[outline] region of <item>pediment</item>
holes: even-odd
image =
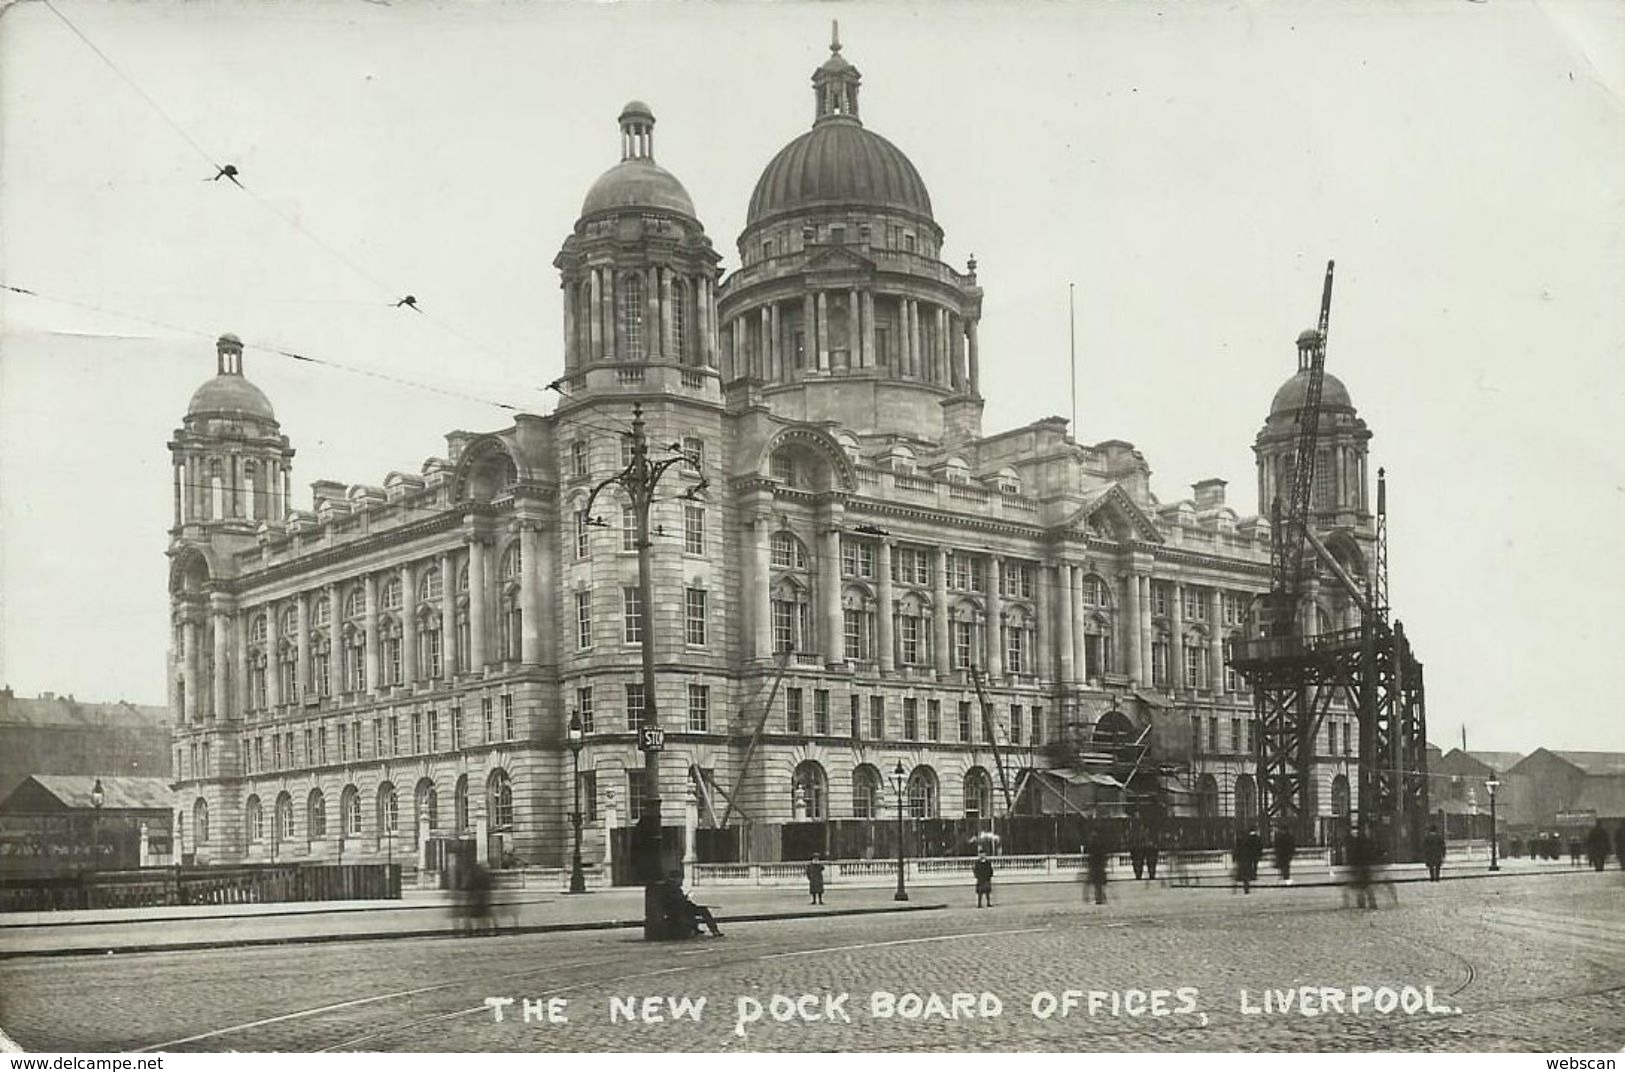
[[[1119,484],[1113,483],[1101,489],[1068,519],[1064,527],[1087,533],[1093,528],[1102,528],[1115,539],[1136,539],[1153,543],[1165,543],[1165,538],[1153,519],[1137,504]]]
[[[875,263],[854,250],[843,246],[821,250],[812,256],[803,267],[804,273],[872,272],[875,268]]]

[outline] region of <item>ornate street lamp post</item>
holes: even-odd
[[[90,793],[90,800],[93,810],[92,871],[100,869],[100,814],[105,802],[105,795],[101,780],[97,777]],[[91,900],[94,893],[94,884],[87,891],[87,907],[95,907]]]
[[[574,841],[569,889],[570,894],[587,893],[582,864],[582,831],[583,817],[581,805],[581,787],[579,775],[579,760],[584,741],[584,730],[578,709],[572,709],[570,721],[567,730],[567,743],[572,755],[572,768],[574,787],[574,808],[570,816],[574,834]]]
[[[1485,784],[1489,797],[1490,837],[1490,858],[1489,871],[1499,871],[1496,821],[1496,794],[1500,784],[1496,774],[1492,771]]]
[[[893,901],[905,902],[909,900],[905,884],[904,826],[906,775],[903,765],[900,760],[894,769],[892,779],[894,791],[897,802],[897,815],[898,819],[897,832],[898,851],[897,868],[897,887]]]

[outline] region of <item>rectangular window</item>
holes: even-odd
[[[337,732],[339,759],[343,763],[350,761],[350,741],[348,725],[340,723]]]
[[[705,647],[707,642],[707,593],[704,589],[688,588],[685,592],[685,637],[687,645],[697,647]]]
[[[875,548],[873,544],[851,539],[843,539],[841,546],[842,554],[842,570],[844,576],[873,579],[875,575]]]
[[[623,641],[629,644],[641,642],[643,637],[643,617],[641,589],[635,586],[624,586],[622,590],[623,594]]]
[[[1169,585],[1163,582],[1152,581],[1151,586],[1151,607],[1153,615],[1160,616],[1167,616],[1170,602]]]
[[[884,698],[879,695],[870,696],[870,716],[869,739],[879,741],[885,739],[885,711]]]
[[[936,742],[941,740],[941,702],[936,699],[928,699],[927,704],[927,740]]]
[[[577,708],[583,733],[589,734],[594,732],[594,722],[593,691],[591,686],[577,687]]]
[[[442,677],[442,657],[441,632],[437,629],[425,632],[427,663],[427,676],[433,680]]]
[[[684,552],[693,555],[705,555],[705,508],[692,504],[684,504]]]
[[[702,471],[705,463],[705,444],[703,439],[697,436],[686,436],[682,438],[681,448],[682,452],[689,460],[691,469],[696,472]]]
[[[322,766],[328,762],[327,741],[327,729],[325,725],[318,728],[317,735],[317,749],[318,761]],[[207,759],[209,745],[205,741],[205,759]]]
[[[574,512],[575,524],[575,557],[582,560],[590,556],[590,519],[585,510],[579,510]]]
[[[594,822],[598,820],[596,771],[582,771],[579,776],[579,787],[582,816],[583,822]]]
[[[1182,591],[1182,604],[1184,617],[1187,621],[1200,620],[1206,620],[1206,601],[1202,598],[1203,594],[1202,590],[1191,586],[1185,586]]]
[[[1343,733],[1343,746],[1342,753],[1346,756],[1352,754],[1352,743],[1351,739],[1353,726],[1353,722],[1345,722]]]
[[[780,652],[795,650],[795,604],[785,600],[775,600],[771,603],[774,650]]]
[[[1219,719],[1215,716],[1208,718],[1208,752],[1215,753],[1219,752]]]
[[[1232,752],[1240,753],[1243,742],[1242,720],[1238,718],[1231,718],[1230,723],[1230,748]]]
[[[640,683],[625,685],[625,701],[628,732],[638,732],[643,728],[645,716],[645,699],[644,686]]]
[[[282,739],[280,734],[273,736],[272,740],[273,750],[273,769],[281,769],[283,766],[283,758]]]
[[[917,700],[912,697],[905,697],[903,701],[903,739],[911,741],[918,739],[918,713]]]
[[[1183,645],[1184,659],[1184,684],[1186,688],[1192,689],[1205,687],[1205,649],[1195,645]]]
[[[1020,674],[1027,672],[1026,650],[1027,630],[1023,626],[1006,626],[1007,658],[1006,670],[1009,674]]]
[[[1023,709],[1021,705],[1010,705],[1010,721],[1009,732],[1011,744],[1018,745],[1022,743],[1023,737]]]
[[[921,662],[920,654],[921,618],[909,615],[899,617],[900,647],[900,661],[906,665],[917,665]]]
[[[974,740],[972,709],[972,704],[967,701],[959,701],[958,709],[959,741],[964,742],[970,742]]]
[[[389,719],[389,734],[390,756],[398,756],[402,754],[401,745],[401,730],[399,717],[391,715]]]
[[[828,690],[820,689],[814,691],[814,734],[828,735],[830,731],[830,694]]]
[[[588,450],[586,442],[582,440],[574,440],[571,445],[570,451],[571,457],[571,469],[573,477],[580,478],[586,477],[589,471],[588,462]]]
[[[383,758],[385,754],[386,740],[384,730],[384,719],[375,717],[372,721],[373,731],[373,758]],[[358,733],[357,746],[358,759],[361,753],[361,743]]]
[[[622,552],[634,552],[638,550],[637,537],[637,517],[635,509],[629,505],[623,505],[621,514]]]
[[[1044,742],[1044,726],[1043,719],[1044,713],[1042,707],[1036,705],[1031,708],[1031,732],[1030,743],[1035,746],[1040,745]]]
[[[952,621],[953,644],[952,649],[953,669],[968,669],[972,666],[974,647],[974,623],[967,621]]]
[[[1167,687],[1169,683],[1169,643],[1165,640],[1155,640],[1152,645],[1152,663],[1153,685],[1159,687]]]
[[[709,732],[709,686],[690,684],[688,688],[688,729],[692,732]]]
[[[422,715],[418,711],[411,714],[411,745],[413,754],[420,754],[424,751],[423,744],[423,732]]]
[[[843,659],[855,661],[863,658],[863,648],[862,611],[847,608],[843,612]]]
[[[578,650],[585,650],[592,647],[591,590],[584,590],[575,592],[577,636],[577,642]]]
[[[515,740],[515,715],[512,695],[505,694],[501,697],[502,703],[503,733],[505,742]]]
[[[632,435],[628,433],[623,433],[621,437],[621,464],[623,468],[632,465],[634,458],[634,440]]]
[[[800,734],[804,732],[803,711],[803,691],[799,688],[791,688],[786,690],[786,705],[785,712],[787,733]]]
[[[1191,740],[1191,745],[1193,752],[1200,752],[1202,749],[1202,724],[1200,716],[1193,716],[1191,722],[1192,735]]]
[[[450,710],[450,746],[453,751],[460,751],[463,746],[463,735],[462,712],[460,708],[455,707]]]
[[[630,822],[636,823],[642,816],[643,798],[644,770],[640,768],[628,768],[626,771],[627,785],[628,815]]]
[[[489,744],[495,742],[494,710],[493,702],[490,697],[481,697],[482,728],[483,732],[482,743]]]
[[[438,711],[431,710],[426,713],[428,750],[431,754],[440,750]]]
[[[851,694],[849,699],[850,735],[855,740],[861,740],[863,735],[862,730],[862,698],[856,694]]]
[[[1248,737],[1247,746],[1249,754],[1256,755],[1258,751],[1258,730],[1259,724],[1257,718],[1249,719],[1247,725]]]

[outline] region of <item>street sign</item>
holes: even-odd
[[[640,729],[638,747],[642,752],[659,752],[664,750],[664,730],[657,727],[644,727]]]

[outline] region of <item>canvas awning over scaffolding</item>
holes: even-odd
[[[1093,815],[1102,804],[1115,804],[1121,796],[1123,784],[1109,774],[1082,770],[1025,768],[1017,773],[1015,795],[1018,802],[1017,811],[1024,814],[1056,814],[1071,813]]]

